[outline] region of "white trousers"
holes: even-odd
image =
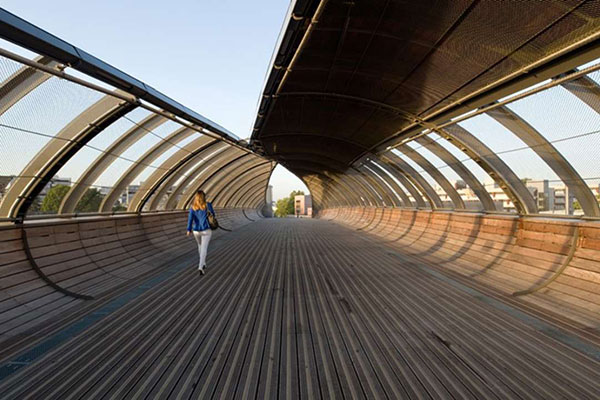
[[[201,269],[205,266],[208,246],[212,235],[212,230],[208,229],[203,231],[193,231],[194,237],[198,245],[199,257],[199,269]]]

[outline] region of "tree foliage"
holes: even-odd
[[[71,188],[67,185],[56,185],[49,189],[41,204],[40,211],[44,213],[57,213],[60,207],[62,201]],[[97,212],[104,196],[96,189],[90,188],[85,193],[77,205],[75,209],[76,212]]]
[[[103,198],[104,197],[99,190],[93,188],[89,188],[86,192],[81,199],[77,205],[75,211],[78,212],[98,212]]]
[[[120,212],[127,211],[127,207],[121,204],[115,204],[112,209],[113,212]]]
[[[294,200],[296,195],[304,195],[304,192],[300,190],[296,191],[292,191],[288,197],[277,200],[276,204],[275,217],[285,217],[288,215],[294,215],[295,213],[294,204]]]
[[[47,193],[42,202],[41,206],[40,211],[44,213],[57,213],[63,198],[67,194],[71,187],[67,185],[56,185],[49,189]]]

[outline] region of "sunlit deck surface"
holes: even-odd
[[[267,219],[251,223],[213,241],[210,251],[208,275],[200,276],[195,268],[196,254],[190,253],[181,270],[157,285],[153,280],[140,281],[124,290],[142,294],[110,311],[106,311],[107,298],[94,299],[69,315],[46,324],[43,332],[29,334],[32,343],[66,334],[87,315],[96,315],[98,321],[0,381],[0,398],[70,399],[75,398],[402,398],[597,398],[600,391],[600,363],[564,342],[572,342],[597,352],[598,348],[564,326],[556,325],[531,309],[527,315],[515,304],[484,288],[469,289],[455,277],[438,273],[434,265],[427,265],[382,242],[378,243],[365,233],[323,220],[295,219]],[[182,268],[178,261],[168,268]]]

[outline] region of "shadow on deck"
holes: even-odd
[[[595,398],[600,392],[600,349],[574,333],[468,287],[364,233],[322,220],[292,219],[265,219],[245,225],[214,240],[209,251],[207,276],[200,276],[194,268],[197,256],[192,252],[151,276],[141,278],[117,294],[77,305],[67,313],[78,316],[77,320],[61,314],[51,321],[55,329],[40,335],[31,330],[19,335],[21,345],[1,360],[0,387],[1,398],[371,398]]]

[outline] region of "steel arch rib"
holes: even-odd
[[[561,86],[563,87],[595,111],[600,114],[600,85],[590,77],[586,76],[584,76],[562,83]]]
[[[209,145],[214,144],[218,140],[203,136],[188,144],[184,147],[176,152],[159,166],[144,182],[134,196],[128,207],[128,211],[141,212],[143,207],[150,198],[171,175],[176,172],[192,158],[198,153],[205,149]]]
[[[201,158],[202,162],[193,166],[185,172],[186,176],[177,186],[174,190],[168,197],[165,209],[176,209],[178,197],[185,191],[188,186],[192,182],[208,168],[209,168],[214,159],[218,158],[224,154],[236,154],[241,150],[230,146],[223,142],[221,142],[215,145],[214,151],[212,151],[208,154],[199,153],[196,158]]]
[[[141,156],[140,158],[125,171],[113,186],[103,200],[100,207],[100,212],[106,212],[111,211],[114,204],[118,199],[121,194],[145,168],[173,146],[173,144],[186,138],[196,132],[189,128],[184,127],[177,130],[155,145]]]
[[[364,182],[370,190],[372,194],[374,193],[377,200],[377,207],[386,207],[386,201],[387,196],[384,192],[380,191],[379,187],[370,176],[364,173],[360,169],[356,168],[352,168]],[[392,199],[387,199],[389,203]]]
[[[538,211],[537,205],[528,189],[513,171],[489,148],[472,134],[464,128],[455,124],[436,131],[452,144],[464,152],[482,167],[498,184],[512,201],[516,208],[520,213],[531,214],[536,214]]]
[[[482,203],[484,210],[489,211],[496,211],[496,207],[490,195],[482,184],[477,179],[469,169],[465,167],[463,163],[459,160],[451,153],[438,143],[426,135],[416,139],[416,142],[422,145],[443,161],[452,169],[456,172],[459,177],[470,187]]]
[[[189,205],[194,195],[197,188],[205,189],[204,185],[230,165],[246,157],[251,157],[252,153],[247,153],[239,152],[242,154],[232,154],[228,157],[224,157],[222,160],[218,160],[199,176],[186,188],[178,202],[178,208],[184,209]],[[209,198],[210,198],[210,190],[205,190]]]
[[[264,186],[269,182],[269,176],[267,176],[247,190],[235,205],[234,208],[243,208],[243,204],[239,204],[240,202],[245,201],[249,204],[253,200],[257,197],[265,196],[265,192],[266,188]]]
[[[13,74],[3,81],[0,85],[0,116],[8,110],[24,97],[52,77],[51,75],[29,66],[23,66]],[[48,57],[42,56],[38,56],[33,60],[42,65],[50,67],[55,67],[60,64]]]
[[[265,171],[260,174],[255,176],[247,183],[247,187],[243,188],[242,192],[238,193],[236,199],[235,197],[231,199],[232,207],[237,208],[244,205],[239,203],[243,202],[243,200],[247,198],[249,193],[258,186],[260,190],[264,192],[266,188],[262,187],[268,182],[270,174],[269,171]],[[226,204],[226,207],[230,207],[230,204]]]
[[[245,207],[257,209],[258,207],[262,207],[262,204],[266,204],[266,193],[270,179],[271,179],[272,173],[276,165],[276,163],[271,163],[271,167],[265,182],[263,190],[263,196],[264,196],[262,200],[258,199],[256,203],[252,203],[253,199],[248,199],[245,204],[240,204],[240,207]]]
[[[450,198],[455,209],[461,210],[465,209],[465,205],[460,195],[444,175],[440,173],[438,169],[419,153],[406,145],[402,145],[396,148],[416,163],[435,180]]]
[[[393,176],[399,183],[403,185],[413,198],[415,203],[418,208],[428,208],[423,196],[416,186],[413,183],[413,182],[406,177],[406,173],[396,164],[388,160],[384,160],[379,154],[376,159],[379,166],[380,166]],[[375,158],[371,158],[374,162]]]
[[[241,174],[243,175],[248,169],[257,165],[256,161],[258,161],[252,157],[241,159],[236,162],[229,163],[204,181],[203,185],[203,189],[215,204],[218,204],[216,197],[215,192],[220,193],[231,182],[237,178]]]
[[[236,191],[241,187],[245,185],[245,180],[250,178],[247,174],[254,174],[263,167],[269,165],[270,161],[265,161],[261,162],[255,162],[251,165],[238,172],[236,170],[232,171],[233,178],[227,181],[224,180],[220,182],[219,186],[211,189],[211,197],[216,204],[223,203],[224,207],[227,203],[227,200],[231,197],[231,193]]]
[[[432,209],[437,209],[444,208],[442,201],[431,185],[426,180],[426,179],[404,160],[390,151],[380,156],[388,159],[404,172],[406,177],[423,193],[430,203]]]
[[[72,156],[93,138],[114,122],[137,107],[137,104],[127,102],[107,94],[94,104],[81,113],[67,125],[36,154],[11,185],[0,206],[0,214],[13,218],[22,219],[33,201],[51,179]]]
[[[216,140],[203,145],[193,152],[194,154],[188,157],[187,160],[180,162],[160,184],[156,186],[155,193],[152,197],[148,198],[147,202],[149,210],[157,210],[163,197],[167,195],[167,202],[170,197],[168,192],[174,189],[173,188],[176,182],[182,178],[185,179],[186,173],[198,163],[197,159],[202,157],[208,153],[211,153],[220,142]],[[167,209],[165,203],[165,209]]]
[[[363,166],[361,167],[354,167],[357,171],[365,176],[380,193],[381,196],[387,198],[389,204],[388,206],[394,207],[398,207],[400,204],[396,196],[392,192],[390,188],[382,182],[382,179],[376,174]],[[385,198],[384,201],[385,204]]]
[[[517,114],[503,105],[487,112],[487,114],[493,118],[512,132],[524,142],[552,169],[573,193],[579,202],[586,216],[596,217],[600,216],[600,207],[594,195],[578,173],[566,159],[552,144],[547,141],[545,137]]]
[[[241,192],[242,188],[240,188],[236,194],[232,194],[229,200],[225,203],[227,206],[232,205],[242,207],[245,205],[240,203],[247,197]],[[264,187],[263,189],[266,197],[266,192],[268,183],[270,179],[273,168],[271,164],[267,170],[263,171],[263,173],[258,176],[264,175]]]
[[[361,198],[360,192],[357,188],[353,188],[351,184],[347,182],[347,176],[343,174],[332,174],[334,181],[334,186],[339,188],[340,192],[342,192],[347,197],[354,198],[355,206],[366,206],[364,198]]]
[[[146,136],[149,132],[167,121],[165,117],[153,114],[151,114],[142,121],[129,129],[118,138],[103,152],[96,158],[80,176],[77,183],[71,187],[63,199],[59,208],[59,213],[72,213],[87,190],[121,154],[142,138]]]
[[[239,175],[233,180],[230,181],[226,186],[221,188],[217,194],[213,198],[216,204],[222,203],[224,207],[227,207],[229,203],[235,196],[247,183],[249,181],[257,174],[259,175],[271,170],[270,162],[257,163],[253,165]],[[265,172],[265,167],[267,168]]]
[[[415,206],[406,193],[405,189],[400,186],[387,172],[392,173],[391,169],[381,163],[376,163],[377,158],[370,154],[368,162],[374,165],[370,168],[378,169],[382,170],[380,174],[383,180],[389,184],[402,201],[404,207],[411,208]]]
[[[341,178],[351,182],[349,186],[354,188],[353,190],[360,188],[360,193],[367,199],[370,206],[380,206],[378,197],[377,199],[377,194],[373,192],[371,188],[368,187],[364,180],[364,177],[360,176],[357,172],[349,170],[340,175],[343,177]]]
[[[258,159],[254,159],[250,158],[236,165],[232,165],[220,172],[220,174],[234,175],[229,179],[223,179],[219,180],[215,178],[212,182],[207,183],[207,188],[210,192],[212,201],[217,204],[222,202],[222,196],[227,194],[230,190],[242,180],[242,185],[244,177],[248,173],[254,171],[254,169],[269,163],[269,161]]]
[[[326,175],[320,174],[309,175],[310,179],[304,176],[303,180],[311,192],[312,193],[318,189],[323,202],[328,201],[330,197],[333,197],[334,201],[340,205],[345,203],[348,207],[350,204],[348,196],[344,196],[343,192],[342,192],[334,185],[335,181]],[[323,182],[317,182],[313,183],[315,179],[319,179]],[[330,192],[325,193],[326,189]]]

